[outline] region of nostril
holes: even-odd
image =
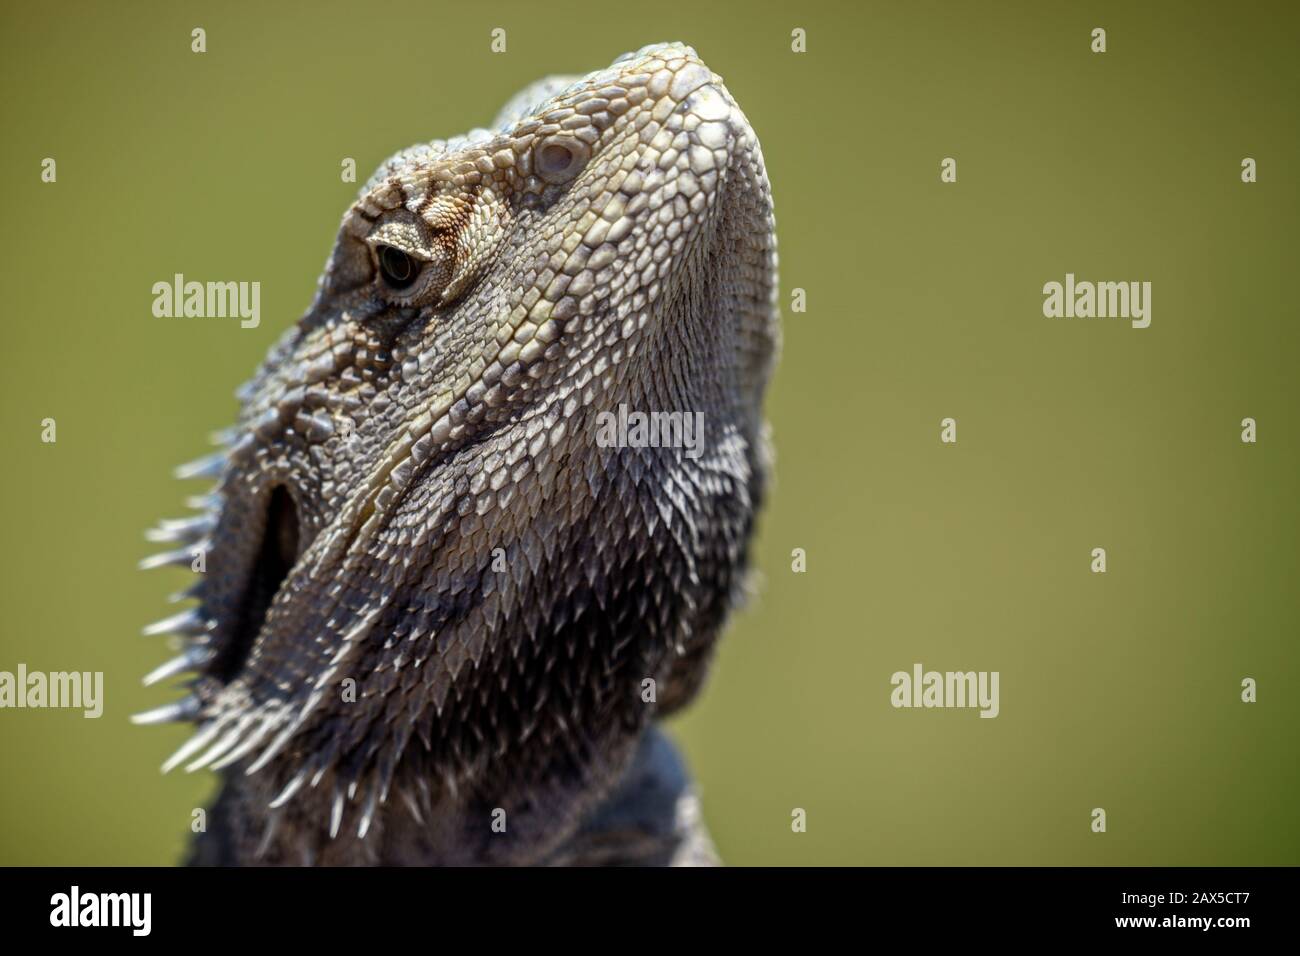
[[[214,670],[220,680],[227,683],[237,675],[244,665],[262,628],[274,599],[297,559],[300,540],[299,520],[292,497],[284,486],[277,486],[270,495],[261,544],[245,585],[232,638],[215,663]]]
[[[573,156],[569,149],[562,145],[554,144],[549,144],[542,149],[540,155],[542,168],[544,172],[552,174],[566,170],[573,161]]]
[[[561,135],[543,141],[535,148],[534,161],[537,173],[544,181],[555,184],[566,182],[576,176],[587,160],[590,154],[589,147],[580,140]]]

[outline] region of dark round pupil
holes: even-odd
[[[394,288],[403,288],[410,285],[414,280],[417,272],[415,265],[410,256],[398,249],[388,246],[381,246],[379,255],[381,270],[386,282]]]

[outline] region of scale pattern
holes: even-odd
[[[492,128],[407,149],[383,163],[346,214],[313,303],[239,394],[243,409],[221,452],[181,472],[218,481],[197,518],[164,522],[153,536],[179,546],[149,564],[190,563],[195,547],[206,551],[193,607],[153,628],[183,635],[184,654],[155,673],[197,672],[188,698],[147,716],[195,721],[197,733],[167,765],[222,768],[226,778],[197,859],[233,863],[536,862],[555,857],[628,771],[649,723],[689,701],[701,684],[715,638],[743,589],[749,543],[768,468],[761,404],[778,346],[775,234],[770,191],[757,138],[724,85],[687,46],[649,46],[585,77],[545,79],[511,100]],[[704,441],[698,458],[666,447],[601,447],[597,415],[622,407],[633,411],[703,413]],[[506,833],[492,829],[494,810],[506,811]],[[645,679],[656,681],[656,702],[642,699]]]

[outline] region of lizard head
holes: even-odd
[[[514,98],[492,128],[402,151],[383,164],[345,215],[313,303],[240,393],[243,408],[224,454],[194,470],[219,478],[208,517],[164,526],[162,536],[201,538],[207,565],[194,591],[199,607],[165,623],[188,635],[186,654],[160,670],[197,669],[191,696],[165,714],[195,720],[199,731],[171,762],[236,767],[268,783],[272,806],[291,806],[316,788],[332,793],[334,831],[347,801],[357,802],[362,835],[393,785],[423,794],[482,793],[484,800],[539,804],[584,787],[614,766],[650,717],[689,698],[738,584],[764,476],[761,401],[776,347],[775,256],[770,195],[757,140],[725,86],[687,46],[647,47],[583,78],[546,80]],[[601,416],[620,409],[701,417],[705,441],[697,457],[660,443],[608,448],[597,439]]]

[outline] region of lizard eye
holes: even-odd
[[[392,246],[383,245],[378,248],[379,267],[385,283],[392,289],[401,290],[408,288],[414,283],[419,273],[418,263],[406,253]]]
[[[534,153],[534,167],[540,178],[547,182],[556,184],[566,182],[576,176],[583,166],[590,154],[589,148],[583,141],[567,137],[559,136],[545,139],[536,146]]]

